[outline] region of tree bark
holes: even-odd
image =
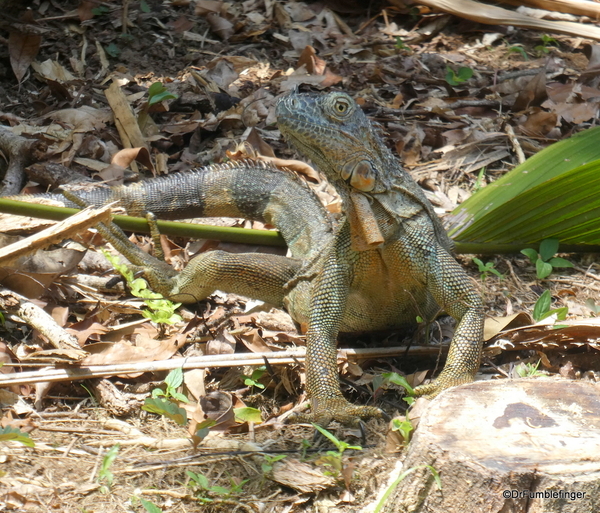
[[[531,379],[478,382],[447,390],[431,402],[421,419],[402,467],[393,478],[411,468],[419,467],[403,479],[390,494],[381,511],[387,513],[423,512],[434,513],[555,513],[583,513],[600,511],[600,387],[591,383],[537,378]],[[440,474],[442,489],[436,487],[432,472],[421,465],[431,465]]]

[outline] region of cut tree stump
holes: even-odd
[[[405,477],[390,494],[381,511],[387,513],[423,512],[434,513],[522,513],[591,513],[600,511],[600,385],[584,382],[539,378],[477,382],[446,390],[430,403],[422,416],[402,467],[391,480],[411,468],[430,465],[439,473],[443,488],[439,490],[429,469],[420,467]]]

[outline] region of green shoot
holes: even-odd
[[[485,182],[485,180],[486,166],[482,167],[478,174],[477,178],[473,187],[472,193],[474,194],[475,193],[482,188]]]
[[[382,384],[386,382],[392,383],[399,386],[403,387],[408,395],[402,398],[409,406],[413,404],[415,400],[414,393],[414,389],[410,385],[406,379],[406,378],[396,373],[390,372],[392,373],[385,373],[382,375],[385,381]]]
[[[149,289],[146,281],[141,278],[135,278],[132,271],[124,264],[120,263],[119,258],[110,254],[104,250],[103,253],[116,270],[124,277],[130,289],[133,296],[144,299],[145,306],[149,309],[140,311],[142,315],[152,321],[158,324],[167,324],[171,325],[182,321],[182,317],[175,311],[182,303],[175,303],[165,298],[160,294],[153,292]]]
[[[249,480],[244,480],[238,483],[237,483],[230,477],[231,487],[229,488],[210,484],[207,478],[202,474],[193,472],[188,470],[186,473],[190,479],[187,485],[190,488],[195,488],[199,499],[204,502],[211,502],[214,500],[206,495],[217,496],[223,499],[227,499],[233,495],[242,493],[243,485]]]
[[[566,268],[573,267],[572,263],[565,259],[560,257],[553,257],[557,252],[559,247],[559,243],[558,239],[544,239],[540,244],[539,252],[532,248],[528,248],[521,250],[521,253],[528,257],[532,263],[534,263],[536,267],[536,275],[539,280],[543,279],[549,276],[552,272],[554,268]]]
[[[408,417],[407,413],[404,420],[397,418],[392,419],[392,431],[396,431],[402,436],[404,443],[403,445],[405,446],[410,442],[411,433],[414,429],[412,423]]]
[[[519,377],[523,378],[544,376],[543,372],[538,370],[539,364],[540,366],[541,358],[536,364],[521,362],[515,367],[515,371]]]
[[[336,447],[338,451],[327,451],[325,455],[320,458],[318,461],[332,469],[324,474],[331,475],[337,479],[339,478],[343,469],[343,463],[342,463],[344,451],[348,449],[355,450],[362,450],[362,447],[357,445],[351,445],[344,441],[339,440],[329,431],[316,424],[312,423],[313,427],[319,431],[324,436],[330,440]]]
[[[526,52],[522,46],[515,45],[508,48],[508,52],[513,53],[519,53],[525,61],[526,61],[530,60]]]
[[[466,67],[460,67],[456,73],[452,68],[447,66],[446,69],[447,73],[445,79],[448,84],[452,86],[456,86],[460,85],[470,79],[473,75],[473,69]]]
[[[504,275],[494,268],[494,265],[491,261],[485,264],[479,259],[474,257],[472,260],[478,267],[479,272],[481,273],[480,276],[481,281],[485,281],[490,274],[494,274],[501,279],[504,279]]]
[[[537,300],[533,310],[532,316],[535,321],[538,322],[554,314],[556,314],[558,320],[564,320],[568,312],[568,307],[563,307],[555,309],[551,309],[552,298],[549,290],[545,290]]]
[[[143,410],[167,417],[180,425],[185,425],[187,422],[187,415],[186,410],[180,407],[176,402],[181,402],[188,403],[189,401],[185,395],[178,392],[177,389],[183,384],[183,372],[181,368],[176,368],[169,373],[165,380],[165,389],[157,388],[153,390],[150,398],[146,398],[142,407]]]
[[[541,38],[542,44],[535,47],[535,49],[539,55],[548,54],[551,48],[554,48],[560,46],[557,40],[549,36],[544,34]]]
[[[259,382],[259,381],[266,372],[266,366],[261,366],[255,369],[254,369],[251,376],[242,375],[241,378],[246,386],[259,388],[260,389],[264,389],[266,386]]]
[[[286,455],[278,455],[272,456],[267,454],[263,454],[264,461],[261,465],[262,473],[266,474],[272,471],[274,463],[281,460],[288,456]]]
[[[400,37],[396,37],[395,40],[395,46],[397,49],[406,51],[410,52],[412,51],[410,47],[404,43],[402,39]]]
[[[101,487],[102,493],[107,493],[113,482],[114,476],[110,469],[114,462],[118,454],[121,445],[117,443],[109,449],[103,458],[100,470],[98,476],[98,482],[103,482],[107,483]]]
[[[593,299],[589,298],[585,301],[585,306],[589,309],[591,310],[594,315],[598,315],[600,312],[600,305],[597,305]]]
[[[149,513],[162,513],[163,510],[151,502],[141,498],[139,498],[140,503],[145,510]]]

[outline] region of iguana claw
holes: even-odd
[[[314,401],[311,413],[295,413],[287,418],[287,423],[314,423],[319,425],[325,427],[335,420],[343,425],[355,427],[359,426],[361,421],[372,418],[389,418],[388,415],[377,407],[355,405],[340,397],[325,399]]]

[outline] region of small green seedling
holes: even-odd
[[[538,322],[556,313],[557,320],[564,320],[568,313],[568,307],[563,307],[555,309],[551,309],[552,298],[549,290],[545,290],[537,300],[533,310],[532,316],[535,321]]]
[[[480,190],[484,185],[485,183],[485,179],[486,167],[482,167],[478,174],[478,175],[475,182],[473,186],[472,192],[473,194]]]
[[[392,421],[392,425],[391,427],[392,431],[396,431],[402,436],[403,442],[402,446],[407,446],[411,438],[411,434],[414,429],[412,423],[409,418],[407,413],[404,420],[395,417]]]
[[[266,386],[259,382],[259,381],[266,372],[266,366],[261,366],[255,369],[254,369],[251,376],[242,375],[241,377],[245,385],[251,387],[255,387],[263,390]]]
[[[490,274],[493,274],[501,279],[504,279],[504,275],[494,268],[494,263],[488,261],[485,265],[479,258],[473,258],[472,260],[478,267],[479,272],[481,273],[480,276],[481,281],[485,281]]]
[[[564,258],[554,256],[557,252],[559,247],[559,243],[558,239],[545,239],[540,243],[539,252],[532,248],[528,248],[521,250],[521,253],[528,257],[532,263],[536,265],[536,275],[539,280],[543,279],[549,276],[552,272],[554,268],[568,268],[573,267],[573,264]]]
[[[530,363],[521,362],[515,367],[515,371],[519,377],[526,378],[543,376],[544,374],[543,372],[538,370],[539,366],[541,362],[541,358],[536,364]]]
[[[337,479],[339,478],[343,469],[342,459],[344,451],[348,449],[355,450],[362,450],[362,447],[357,445],[351,445],[344,441],[338,440],[332,433],[318,425],[313,423],[313,427],[319,431],[324,436],[330,440],[336,447],[337,451],[327,451],[325,455],[320,458],[320,461],[325,465],[332,469],[324,474],[330,475]]]
[[[542,44],[535,47],[535,49],[538,53],[540,55],[549,53],[551,48],[555,48],[559,46],[559,44],[557,40],[545,34],[541,36]]]
[[[407,396],[403,397],[403,399],[409,406],[413,404],[415,400],[414,390],[408,382],[405,377],[393,372],[389,373],[383,373],[382,376],[384,379],[380,385],[376,388],[378,388],[387,382],[403,387],[406,390]]]
[[[287,455],[278,455],[272,456],[267,454],[263,454],[264,461],[261,465],[261,469],[264,474],[266,474],[272,471],[274,463],[283,459],[287,457]]]
[[[108,493],[109,490],[114,480],[114,476],[110,470],[118,454],[121,445],[117,443],[109,449],[103,458],[101,466],[99,471],[98,478],[98,482],[105,482],[106,484],[101,487],[102,493]]]
[[[144,302],[148,309],[140,311],[143,316],[158,324],[167,324],[171,325],[182,321],[182,317],[176,313],[176,310],[182,303],[175,303],[165,298],[160,294],[151,291],[148,287],[148,283],[144,280],[140,278],[135,278],[132,271],[124,264],[120,263],[119,258],[110,254],[106,250],[102,252],[111,264],[125,279],[133,296],[144,299]]]
[[[526,61],[530,60],[526,52],[522,46],[515,45],[508,48],[508,52],[511,53],[519,53],[525,61]]]
[[[249,480],[244,480],[239,483],[235,483],[234,479],[230,478],[231,486],[230,488],[210,484],[207,478],[202,474],[193,472],[188,470],[186,473],[190,479],[187,485],[190,488],[195,488],[199,499],[203,502],[211,502],[214,500],[206,495],[218,496],[219,498],[226,499],[233,495],[240,494],[244,485]]]
[[[396,37],[395,40],[395,45],[397,49],[406,51],[410,52],[412,51],[410,47],[404,43],[402,39],[400,37]]]
[[[456,73],[452,68],[447,66],[446,69],[447,73],[445,79],[448,84],[452,86],[457,86],[462,84],[470,79],[473,75],[473,69],[466,67],[460,67]]]
[[[187,415],[186,410],[180,407],[176,402],[181,402],[188,403],[189,401],[187,397],[177,391],[178,387],[183,383],[183,372],[181,368],[176,368],[169,373],[165,380],[165,389],[157,388],[153,390],[150,398],[146,398],[142,407],[143,410],[167,417],[180,425],[185,425],[187,422]]]

